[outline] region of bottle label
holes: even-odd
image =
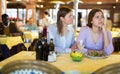
[[[48,58],[49,63],[50,62],[54,62],[54,58],[53,55],[49,55]]]
[[[48,57],[48,61],[51,62],[55,62],[56,60],[56,56],[55,52],[51,52]]]

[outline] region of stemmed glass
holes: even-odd
[[[83,40],[79,40],[81,41],[77,42],[77,45],[80,50],[82,50],[84,47]]]
[[[28,51],[28,49],[31,44],[31,40],[29,38],[25,38],[24,40],[24,44],[26,48],[27,52]],[[26,53],[26,55],[30,55],[27,53]]]

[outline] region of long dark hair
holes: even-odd
[[[66,7],[61,7],[58,12],[57,15],[57,26],[58,32],[61,36],[63,32],[62,33],[63,25],[63,24],[60,18],[61,17],[65,17],[68,13],[72,11],[70,8]]]
[[[97,11],[98,12],[102,12],[103,13],[101,9],[92,9],[89,14],[88,17],[88,22],[87,26],[91,28],[92,28],[92,23],[91,22]]]

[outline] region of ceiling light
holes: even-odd
[[[38,2],[41,2],[41,0],[38,0]]]
[[[9,3],[9,1],[6,1],[6,3]]]
[[[62,4],[66,4],[64,2],[55,0],[51,0],[53,1],[50,1],[50,3],[55,3],[56,4],[57,3]]]
[[[118,0],[115,1],[118,2]]]
[[[43,5],[40,5],[41,8],[43,8]]]
[[[116,6],[113,6],[113,8],[116,8]]]
[[[97,2],[97,4],[102,4],[102,2]]]
[[[18,1],[22,1],[20,0],[15,0]]]

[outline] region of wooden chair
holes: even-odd
[[[111,64],[103,67],[95,71],[93,74],[120,74],[120,63],[114,63],[116,64]]]
[[[114,52],[119,52],[120,50],[120,37],[114,37],[113,40]]]
[[[45,61],[31,60],[16,60],[18,61],[14,61],[9,63],[2,67],[1,72],[1,74],[65,74],[63,72],[54,66]]]

